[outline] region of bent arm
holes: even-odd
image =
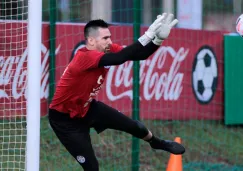
[[[116,53],[108,53],[103,55],[100,60],[98,65],[99,67],[104,66],[119,65],[125,62],[130,60],[135,61],[140,60],[144,60],[146,59],[156,51],[159,47],[159,46],[154,44],[153,42],[149,42],[146,46],[144,46],[138,41],[128,46],[120,51]]]

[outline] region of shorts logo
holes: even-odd
[[[77,161],[80,163],[84,163],[85,162],[85,158],[82,156],[77,156]]]

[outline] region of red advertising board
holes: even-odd
[[[173,29],[168,39],[163,42],[163,44],[151,57],[144,61],[140,61],[140,117],[146,119],[182,119],[223,119],[223,39],[222,32],[218,31],[206,31],[179,29]],[[0,115],[4,117],[24,113],[26,108],[26,70],[27,50],[24,45],[13,47],[7,47],[14,41],[18,42],[18,34],[13,34],[11,30],[0,30],[1,37],[0,64]],[[132,114],[132,60],[119,66],[111,66],[104,85],[97,98],[114,107],[128,115]],[[57,82],[72,56],[78,48],[83,46],[82,42],[83,38],[83,24],[63,24],[57,24],[56,37],[56,82]],[[41,112],[42,116],[46,115],[48,107],[47,101],[49,89],[49,85],[48,81],[49,75],[49,26],[43,23],[42,42],[42,65],[41,96]],[[112,26],[111,29],[113,42],[126,46],[133,42],[133,30],[131,26]],[[13,29],[23,26],[23,23],[5,24],[4,25]],[[146,29],[145,27],[140,30],[142,34]],[[3,35],[9,38],[4,40]],[[19,37],[23,40],[27,37]],[[11,36],[16,38],[10,39]],[[16,52],[12,49],[17,49]]]

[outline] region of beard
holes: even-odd
[[[110,45],[106,47],[104,51],[104,53],[109,53],[110,51]]]

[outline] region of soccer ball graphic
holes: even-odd
[[[200,49],[196,55],[193,63],[192,76],[192,85],[194,94],[196,98],[201,104],[205,104],[209,103],[212,99],[214,95],[217,86],[218,74],[217,63],[215,55],[213,51],[210,47],[206,46],[205,46],[201,48]]]
[[[236,21],[236,30],[239,34],[239,35],[243,37],[243,14],[241,15],[240,15]]]

